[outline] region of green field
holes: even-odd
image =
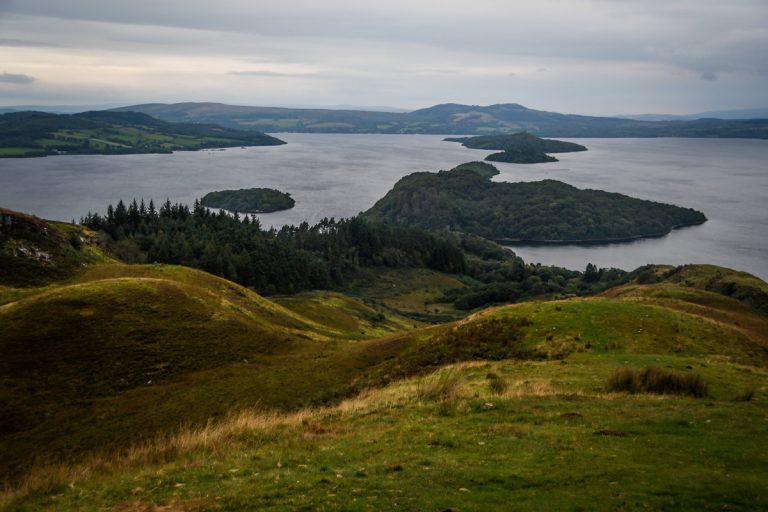
[[[41,148],[23,147],[0,147],[0,156],[21,157],[26,156],[30,156],[41,152]]]
[[[108,154],[161,153],[182,150],[196,150],[210,148],[271,145],[284,144],[280,140],[258,132],[227,129],[215,125],[171,123],[158,120],[146,115],[130,112],[88,112],[72,115],[60,115],[35,112],[17,112],[0,115],[0,157],[18,157],[41,156],[70,153],[77,154]]]

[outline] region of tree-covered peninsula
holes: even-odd
[[[222,209],[234,212],[249,213],[266,213],[289,209],[295,205],[295,200],[287,193],[268,188],[249,188],[251,189],[226,190],[207,193],[201,200],[203,206]]]
[[[402,223],[433,230],[452,230],[475,234],[486,238],[508,243],[523,242],[563,243],[620,241],[665,235],[677,227],[701,224],[707,220],[703,213],[692,209],[633,198],[622,194],[588,189],[582,190],[555,180],[532,182],[511,183],[490,181],[489,164],[475,163],[460,166],[450,171],[414,173],[403,178],[380,200],[369,210],[363,214],[365,218],[388,223]]]
[[[540,151],[530,149],[526,150],[508,150],[488,155],[484,160],[495,162],[500,162],[522,164],[557,162],[558,159]]]
[[[260,132],[238,130],[211,124],[174,123],[159,120],[145,114],[132,112],[95,111],[69,115],[34,112],[17,112],[0,115],[0,157],[32,157],[65,154],[113,154],[168,153],[180,150],[196,150],[210,148],[281,145],[284,141]]]
[[[460,143],[464,146],[473,149],[498,150],[502,152],[492,154],[486,157],[486,161],[491,161],[522,164],[554,162],[559,161],[546,153],[558,153],[586,151],[587,147],[574,143],[549,139],[544,139],[525,132],[506,135],[495,135],[454,138],[446,138],[445,141]]]

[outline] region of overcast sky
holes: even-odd
[[[209,101],[251,105],[317,106],[352,105],[418,108],[446,102],[485,104],[513,102],[540,109],[582,114],[693,113],[706,110],[768,106],[768,0],[535,0],[349,0],[130,0],[0,0],[0,105],[37,104],[129,104],[151,102]]]

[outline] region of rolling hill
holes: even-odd
[[[758,510],[768,503],[764,486],[768,389],[768,285],[753,276],[714,266],[645,267],[630,282],[593,297],[532,301],[480,310],[458,321],[426,326],[339,292],[309,292],[270,300],[227,280],[178,265],[124,265],[103,252],[97,238],[79,227],[37,220],[33,229],[19,221],[12,231],[3,226],[5,242],[38,246],[44,233],[62,245],[66,230],[77,233],[91,259],[74,271],[0,287],[0,446],[3,476],[15,482],[0,495],[0,506],[13,510],[141,510],[292,509],[499,508],[512,499],[524,509],[588,507],[599,510],[636,507]],[[607,386],[616,373],[652,367],[676,378],[703,381],[705,397],[613,391]],[[57,265],[68,260],[66,253],[37,264]]]
[[[72,115],[35,112],[14,112],[0,115],[0,157],[33,157],[60,154],[108,154],[169,153],[176,150],[195,150],[207,148],[277,145],[285,143],[281,140],[258,132],[237,130],[209,124],[171,123],[159,120],[144,114],[133,112],[92,111]]]
[[[249,129],[271,132],[344,133],[393,133],[483,135],[526,131],[539,136],[556,137],[695,137],[768,138],[768,119],[743,120],[727,120],[709,119],[674,121],[643,121],[617,118],[574,115],[532,109],[513,103],[483,106],[448,103],[404,113],[352,110],[304,109],[228,105],[219,103],[183,103],[169,104],[154,103],[122,107],[114,110],[140,112],[171,122],[214,123],[234,129]]]
[[[18,434],[3,452],[75,442],[85,433],[102,450],[111,436],[131,434],[130,442],[155,438],[114,456],[65,451],[82,465],[37,464],[24,486],[1,496],[9,506],[24,510],[169,507],[181,510],[258,507],[267,510],[322,505],[331,510],[344,509],[356,499],[375,508],[498,507],[512,497],[528,509],[598,501],[597,510],[611,510],[628,499],[654,509],[680,503],[707,511],[736,503],[744,510],[758,510],[768,499],[760,483],[765,465],[764,425],[767,390],[766,316],[734,298],[694,288],[683,289],[666,279],[650,285],[632,284],[591,299],[525,303],[481,312],[457,323],[423,328],[368,341],[330,345],[327,338],[299,341],[290,338],[302,322],[273,306],[259,304],[283,336],[265,345],[238,342],[237,329],[220,331],[210,343],[223,360],[233,345],[251,360],[219,369],[176,375],[115,396],[90,397],[59,405],[47,436],[28,446]],[[708,398],[607,393],[605,386],[615,371],[649,366],[706,379]],[[367,375],[362,387],[376,387],[337,405],[293,411],[287,398],[340,386],[355,375]],[[153,438],[165,415],[195,425],[168,436]],[[68,383],[72,376],[63,371],[73,359],[58,357],[48,373]],[[173,335],[156,338],[166,360],[174,357]],[[689,267],[687,271],[728,274],[729,270]],[[91,308],[100,300],[78,292],[77,297]],[[143,298],[156,309],[164,306],[161,296]],[[133,351],[122,351],[121,361],[134,366]],[[211,353],[192,339],[195,354]],[[283,401],[254,402],[277,393]],[[175,321],[194,322],[194,310]],[[129,307],[111,302],[109,306],[125,313]],[[206,423],[202,416],[213,412],[217,421]],[[163,268],[164,272],[178,275],[183,269]],[[723,479],[718,486],[706,485],[709,479]],[[23,381],[27,394],[34,383]],[[45,351],[34,360],[45,363]],[[322,298],[323,308],[336,308]]]

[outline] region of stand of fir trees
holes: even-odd
[[[90,213],[81,219],[80,224],[102,233],[114,254],[127,262],[177,264],[198,268],[249,287],[263,294],[288,294],[311,289],[340,289],[364,267],[419,267],[464,277],[469,286],[451,291],[444,299],[465,310],[496,302],[512,302],[523,298],[554,293],[583,294],[601,290],[627,279],[628,273],[615,269],[590,269],[588,274],[555,267],[526,264],[518,257],[494,243],[475,236],[452,232],[432,232],[410,226],[378,223],[358,217],[338,220],[327,218],[312,226],[305,222],[299,225],[265,230],[255,216],[212,212],[196,200],[192,208],[167,200],[160,206],[135,200],[127,204],[121,200],[115,206],[109,205],[105,215]]]

